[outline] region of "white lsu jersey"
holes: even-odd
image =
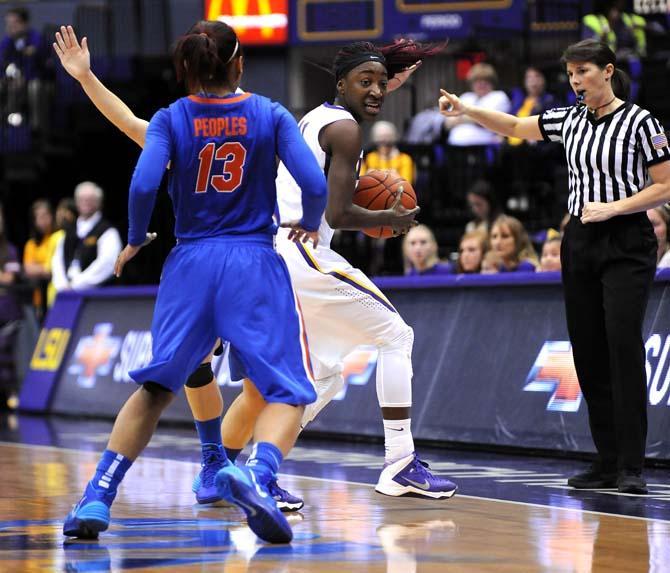
[[[319,135],[323,128],[332,123],[342,120],[355,120],[351,113],[342,107],[325,103],[306,114],[299,123],[300,130],[308,146],[313,153],[327,178],[329,158],[319,143]],[[276,182],[278,207],[281,222],[300,220],[302,216],[302,191],[283,163],[279,164]],[[324,214],[319,229],[320,246],[329,247],[333,234],[333,230],[326,221]]]
[[[333,231],[323,217],[320,226],[318,247],[288,240],[289,229],[278,229],[276,250],[286,263],[294,290],[299,302],[309,343],[310,355],[318,397],[313,406],[305,410],[303,425],[309,422],[345,383],[342,377],[345,357],[361,345],[375,346],[381,349],[377,371],[377,392],[381,407],[406,407],[411,405],[411,352],[413,332],[386,297],[366,275],[330,248]],[[342,107],[323,104],[304,116],[298,124],[306,141],[327,177],[330,159],[319,144],[319,133],[329,124],[342,120],[354,120],[353,116]],[[283,164],[279,165],[276,183],[278,204],[281,221],[299,220],[302,216],[301,190]]]

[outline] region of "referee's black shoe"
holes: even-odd
[[[616,470],[604,470],[600,464],[594,463],[585,471],[570,477],[567,481],[567,485],[576,489],[612,489],[618,487],[618,475]]]
[[[641,472],[634,470],[622,470],[619,475],[617,482],[617,488],[619,493],[644,495],[648,494],[648,490],[646,482],[641,476]]]

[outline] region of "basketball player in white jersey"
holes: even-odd
[[[353,43],[339,51],[332,66],[338,88],[334,105],[324,104],[309,112],[300,122],[301,131],[328,178],[329,197],[327,210],[319,231],[319,247],[290,244],[287,229],[279,229],[276,249],[285,259],[303,311],[318,394],[317,402],[306,409],[303,428],[343,387],[343,359],[360,344],[376,346],[379,351],[376,382],[378,399],[384,419],[386,463],[376,486],[378,493],[394,496],[410,495],[436,499],[452,497],[457,488],[451,481],[432,475],[416,455],[411,430],[411,396],[413,331],[402,319],[385,296],[366,276],[330,248],[333,229],[356,230],[384,225],[392,227],[397,234],[405,233],[413,224],[418,208],[411,211],[403,208],[398,197],[391,209],[371,212],[353,204],[352,199],[357,179],[362,147],[361,121],[374,119],[380,112],[390,81],[426,56],[438,50],[424,48],[411,42],[401,41],[382,49],[366,42]],[[250,439],[253,421],[264,405],[253,385],[245,382],[243,391],[226,413],[221,430],[228,457],[232,460]],[[87,95],[106,117],[139,144],[143,144],[146,122],[138,118],[97,80],[85,87]],[[213,404],[222,409],[220,394],[208,364],[211,357],[204,363],[199,378],[204,382],[185,387],[196,420],[209,420],[197,409]],[[294,220],[300,208],[300,189],[281,164],[276,178],[281,221]],[[214,501],[211,490],[217,462],[211,455],[203,463],[203,469],[194,486],[199,500]],[[275,485],[270,489],[282,510],[299,510],[304,502]],[[231,378],[244,378],[244,371],[231,348]],[[61,60],[68,71],[78,80],[81,72],[73,73],[73,60],[82,68],[76,45],[70,62]]]
[[[334,229],[356,230],[379,226],[391,226],[396,233],[403,233],[413,225],[418,208],[411,211],[403,208],[398,199],[390,210],[370,211],[353,204],[352,199],[356,184],[362,147],[361,121],[374,119],[379,113],[388,88],[389,77],[432,52],[410,42],[399,42],[386,48],[378,48],[367,42],[358,42],[347,46],[338,52],[333,64],[337,93],[334,105],[325,103],[306,114],[299,124],[302,133],[327,176],[329,193],[328,206],[320,227],[318,248],[288,241],[288,229],[279,229],[276,248],[286,262],[303,311],[318,394],[317,401],[305,409],[303,428],[341,390],[344,382],[342,372],[344,358],[359,345],[373,345],[379,349],[376,384],[379,404],[384,418],[386,463],[376,487],[378,492],[394,496],[409,494],[435,498],[451,497],[457,488],[449,481],[432,475],[416,456],[410,426],[413,332],[378,288],[367,277],[329,247]],[[297,220],[301,214],[300,189],[284,166],[280,165],[276,181],[280,217],[282,221]]]

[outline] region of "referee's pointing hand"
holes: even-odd
[[[587,202],[582,211],[581,218],[581,222],[585,224],[605,221],[616,215],[614,204],[616,203]]]

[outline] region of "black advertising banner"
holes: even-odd
[[[420,288],[420,281],[388,280],[378,282],[398,311],[414,329],[413,366],[414,370],[412,423],[414,436],[421,439],[586,452],[593,451],[586,410],[574,368],[565,320],[560,282],[537,276],[537,280],[547,284],[524,284],[511,278],[506,285],[488,283],[483,276],[466,283],[447,278],[435,281],[434,288]],[[668,284],[657,280],[652,292],[644,328],[647,361],[649,432],[647,446],[647,457],[670,459],[670,308]],[[357,366],[350,365],[345,400],[336,400],[307,428],[327,432],[383,436],[382,421],[376,399],[374,369],[376,350],[367,349],[369,361],[359,360]]]
[[[465,281],[447,277],[431,281],[379,280],[381,286],[414,332],[413,435],[421,439],[577,451],[593,451],[584,402],[576,378],[564,317],[562,290],[557,277],[486,279],[482,277]],[[59,376],[51,408],[55,412],[113,416],[137,386],[127,376],[128,371],[145,365],[151,357],[150,326],[155,290],[147,288],[143,295],[122,293],[115,299],[108,288],[104,297],[89,293],[83,302],[61,362],[54,365]],[[652,291],[644,331],[647,360],[649,429],[647,456],[670,459],[670,308],[668,283],[658,279]],[[306,430],[357,435],[384,436],[375,385],[377,348],[361,347],[345,360],[345,388]],[[227,405],[238,395],[241,383],[229,379],[226,355],[212,364]],[[165,414],[165,419],[188,421],[192,418],[182,393]],[[30,386],[36,378],[29,373],[25,383]]]

